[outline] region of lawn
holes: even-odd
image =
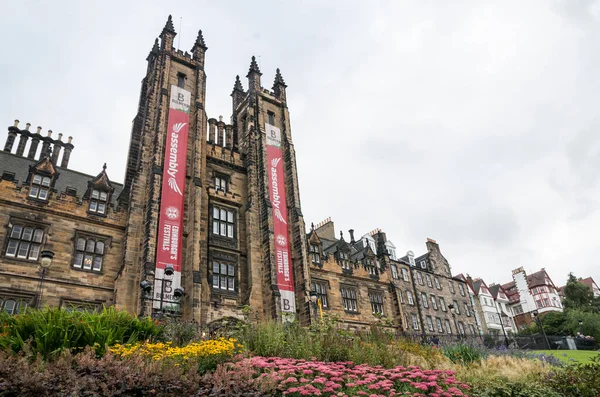
[[[571,358],[575,361],[582,363],[586,363],[590,361],[592,357],[594,357],[600,354],[598,351],[574,350],[536,350],[532,352],[540,354],[552,355],[567,363],[574,362],[570,360]]]

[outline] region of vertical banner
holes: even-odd
[[[164,161],[157,245],[153,308],[159,309],[178,310],[179,306],[173,296],[174,289],[181,286],[181,255],[183,224],[184,198],[186,171],[186,161],[190,104],[191,93],[174,85],[171,88]],[[167,265],[171,265],[175,271],[172,276],[165,275],[164,271]]]
[[[281,132],[279,128],[266,123],[265,126],[267,138],[267,161],[268,175],[270,187],[270,201],[272,206],[274,227],[274,238],[277,272],[277,283],[279,291],[281,295],[281,311],[295,315],[296,311],[293,276],[291,265],[291,258],[288,238],[289,234],[288,227],[288,219],[284,172],[281,145]]]

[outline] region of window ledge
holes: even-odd
[[[358,311],[353,311],[345,310],[343,311],[347,314],[356,315],[360,315],[360,312]]]
[[[101,213],[95,212],[88,210],[87,213],[89,215],[98,216],[96,217],[106,218],[107,216],[107,214],[105,213]]]
[[[34,203],[41,204],[48,204],[49,200],[47,199],[41,199],[33,197],[32,197],[28,195],[26,199]]]
[[[97,271],[95,271],[91,269],[88,270],[88,269],[77,268],[73,266],[71,266],[71,269],[80,272],[90,273],[92,274],[103,275],[104,273],[104,271],[103,270]]]
[[[14,257],[10,256],[3,255],[2,258],[3,261],[7,262],[24,263],[22,262],[39,265],[39,259],[34,260],[30,259]]]

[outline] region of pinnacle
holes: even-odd
[[[153,49],[152,47],[152,52],[156,53],[157,52],[159,51],[159,42],[158,38],[156,38],[154,44]]]
[[[274,82],[274,87],[278,85],[283,85],[281,86],[287,87],[287,86],[284,81],[279,68],[276,69],[276,74]]]
[[[256,60],[255,56],[252,56],[251,62],[248,74],[249,75],[253,72],[257,73],[260,75],[262,75],[262,73],[261,73],[257,63]]]
[[[240,80],[239,75],[237,75],[236,78],[233,90],[235,91],[239,91],[244,92],[242,84]]]
[[[164,34],[165,32],[169,32],[173,34],[176,34],[176,31],[175,31],[171,15],[169,15],[165,26],[162,32]]]
[[[208,49],[205,43],[201,29],[200,31],[199,29],[198,34],[195,43],[192,49],[192,53],[196,48],[196,47],[201,48],[206,51]]]

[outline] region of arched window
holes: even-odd
[[[101,272],[105,253],[105,242],[100,239],[93,237],[87,237],[81,236],[76,239],[76,249],[73,267],[77,269],[92,271],[97,272]]]
[[[19,259],[32,260],[38,260],[43,240],[44,232],[41,228],[37,228],[20,224],[14,224],[11,228],[8,238],[8,244],[6,249],[5,256]]]

